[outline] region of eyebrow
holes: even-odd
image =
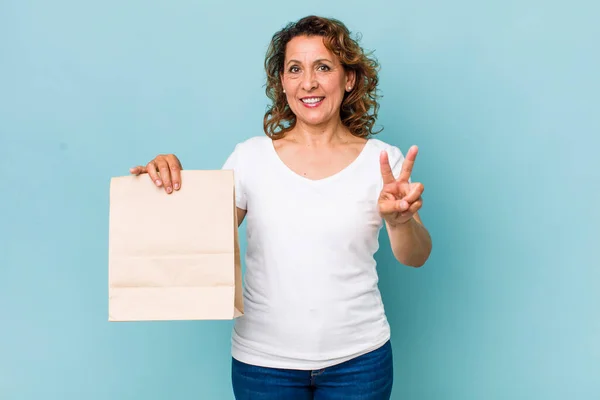
[[[325,61],[330,63],[333,64],[333,61],[330,60],[325,58],[323,58],[315,60],[313,64],[319,63]],[[294,59],[287,61],[286,65],[288,65],[291,63],[303,64],[301,63],[303,62]]]

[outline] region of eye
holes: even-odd
[[[321,64],[318,68],[319,71],[323,71],[325,72],[330,70],[330,67],[324,64]]]
[[[291,73],[295,73],[299,72],[299,68],[296,66],[291,66],[288,71]]]

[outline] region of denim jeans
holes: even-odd
[[[369,353],[338,365],[319,370],[307,371],[258,367],[232,359],[232,379],[233,389],[236,400],[390,400],[393,381],[393,355],[389,340],[385,345]]]

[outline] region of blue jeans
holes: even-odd
[[[310,371],[267,368],[249,365],[232,358],[232,380],[234,395],[237,400],[390,400],[393,381],[393,358],[391,345],[388,340],[385,345],[369,353],[338,365],[323,369]]]

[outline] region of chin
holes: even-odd
[[[301,122],[308,125],[316,125],[314,126],[322,125],[326,124],[332,120],[332,117],[330,116],[315,115],[311,116],[298,116],[297,114],[297,118],[298,122]]]

